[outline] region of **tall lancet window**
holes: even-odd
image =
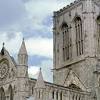
[[[11,84],[9,87],[9,100],[13,100],[13,90]]]
[[[80,17],[76,17],[75,19],[75,23],[76,37],[76,44],[77,56],[84,54],[83,53],[83,38],[82,25],[82,21]]]
[[[71,49],[71,41],[69,28],[67,24],[67,23],[64,22],[62,25],[61,30],[62,30],[63,38],[63,60],[65,61],[70,59],[71,57],[71,51],[70,53]]]
[[[0,100],[6,100],[5,95],[4,89],[2,88],[0,88]]]
[[[100,15],[97,19],[97,26],[98,38],[98,51],[100,54]]]

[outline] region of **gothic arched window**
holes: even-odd
[[[13,90],[11,84],[9,87],[9,99],[12,100],[13,100]]]
[[[58,100],[58,92],[56,92],[56,100]]]
[[[71,57],[71,37],[69,33],[70,33],[69,28],[67,24],[68,23],[63,22],[61,29],[62,30],[63,38],[63,60],[65,61],[70,59]]]
[[[54,90],[52,93],[52,99],[54,99]]]
[[[60,100],[62,100],[62,91],[60,94]]]
[[[34,92],[34,87],[32,87],[32,95]]]
[[[75,19],[75,23],[76,37],[76,44],[77,56],[84,54],[83,53],[83,38],[82,25],[82,21],[80,17],[76,17]]]
[[[98,39],[98,50],[100,54],[100,15],[97,19],[97,27]]]
[[[0,100],[6,100],[5,95],[4,89],[2,88],[0,88]]]
[[[41,94],[39,90],[39,92],[39,98],[40,100],[40,96]]]
[[[76,100],[78,99],[78,96],[76,94]]]

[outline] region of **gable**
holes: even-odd
[[[69,72],[67,76],[66,77],[64,84],[64,86],[71,88],[77,89],[80,90],[78,89],[85,91],[86,91],[86,87],[84,85],[81,81],[73,71],[69,69]]]
[[[7,50],[4,50],[4,54],[3,56],[1,52],[0,55],[0,80],[4,82],[12,81],[16,76],[16,64],[14,60],[10,55]]]

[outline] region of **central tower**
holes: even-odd
[[[100,14],[99,16],[100,8],[99,1],[91,0],[78,0],[73,3],[56,12],[54,12],[54,26],[53,30],[54,46],[54,83],[55,83],[66,86],[72,86],[72,84],[73,84],[83,89],[91,91],[94,90],[95,87],[98,87],[99,81],[98,83],[98,78],[95,73],[97,70],[97,66],[99,66],[100,54]]]

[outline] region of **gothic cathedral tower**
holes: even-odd
[[[54,26],[53,30],[54,46],[54,77],[54,83],[55,83],[69,87],[72,86],[76,86],[82,89],[82,90],[93,91],[94,95],[99,93],[100,95],[100,89],[99,91],[100,85],[100,77],[99,73],[100,67],[100,25],[100,0],[78,0],[73,3],[56,12],[54,12]],[[96,97],[99,98],[98,100],[100,100],[100,98],[100,97]]]
[[[29,82],[28,77],[28,57],[26,48],[24,40],[23,41],[21,47],[19,51],[18,58],[18,64],[17,69],[18,67],[17,74],[17,96],[19,97],[18,100],[26,100],[26,96],[27,98],[29,93],[28,83],[29,85],[28,80]]]

